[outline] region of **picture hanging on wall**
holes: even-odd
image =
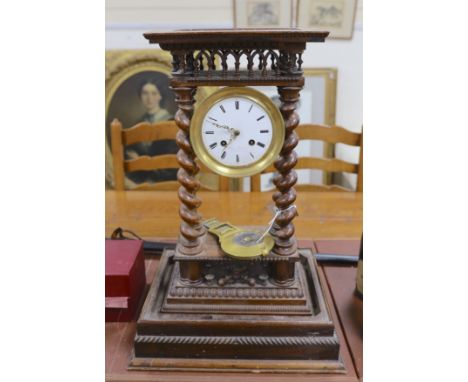
[[[163,121],[173,121],[177,110],[172,89],[170,87],[170,77],[172,69],[170,53],[159,50],[111,50],[106,52],[106,118],[105,123],[106,139],[105,143],[106,163],[106,187],[112,188],[114,183],[111,143],[111,122],[115,119],[119,120],[124,129],[130,128],[141,122],[153,124]],[[157,142],[127,146],[124,153],[126,159],[135,159],[139,156],[154,156],[166,154],[176,154],[179,148],[176,143],[174,133],[174,140],[169,142]],[[127,174],[125,181],[126,188],[130,189],[141,183],[151,183],[166,180],[176,180],[176,169],[170,169],[157,172],[152,171],[138,172]],[[206,87],[200,89],[196,95],[197,102],[203,99],[214,90]],[[215,183],[215,179],[203,181],[207,184]],[[159,179],[153,179],[156,175]]]
[[[234,18],[234,27],[243,28],[286,28],[291,27],[292,21],[292,0],[233,0]]]
[[[314,29],[325,30],[331,32],[328,38],[341,39],[351,39],[353,34],[357,0],[298,0],[297,13],[297,27],[305,29]]]

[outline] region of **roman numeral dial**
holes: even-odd
[[[192,119],[191,134],[192,145],[198,157],[213,171],[230,176],[246,176],[243,174],[251,174],[262,166],[269,165],[278,155],[284,140],[284,127],[281,115],[276,107],[267,97],[255,90],[247,88],[227,88],[222,89],[208,98],[195,112]],[[212,98],[211,102],[207,102]]]

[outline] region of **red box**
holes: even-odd
[[[105,312],[106,322],[121,321],[130,321],[134,320],[146,285],[145,268],[143,250],[143,242],[139,240],[106,240],[105,286],[106,308]]]

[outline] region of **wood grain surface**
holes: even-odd
[[[363,375],[363,300],[355,295],[354,291],[356,284],[357,268],[354,266],[342,266],[331,264],[324,264],[323,269],[332,297],[334,306],[337,311],[342,327],[345,328],[345,338],[351,353],[358,377],[362,379]],[[324,253],[359,256],[360,240],[321,240],[315,242],[315,249],[320,253]]]
[[[237,28],[233,29],[222,29],[190,30],[184,29],[172,31],[166,31],[143,33],[144,37],[151,43],[156,43],[162,45],[164,50],[166,45],[194,46],[208,47],[212,45],[217,46],[221,43],[229,46],[237,44],[243,47],[249,44],[255,47],[258,46],[260,41],[262,45],[272,48],[283,48],[295,44],[304,44],[310,42],[323,42],[330,32],[323,31],[302,30],[294,28]]]
[[[143,191],[120,191],[108,190],[106,194],[106,238],[110,235],[115,228],[120,227],[131,230],[144,238],[175,239],[178,235],[181,220],[179,216],[179,201],[176,192],[166,191],[151,192]],[[362,232],[362,193],[336,192],[324,192],[318,193],[298,192],[296,203],[298,215],[294,220],[294,224],[297,238],[302,239],[359,239]],[[271,192],[197,192],[203,202],[200,209],[204,219],[216,217],[220,220],[225,220],[235,225],[248,226],[266,226],[273,216],[270,208],[273,204]]]
[[[358,376],[362,379],[363,371],[363,300],[356,296],[354,293],[356,282],[356,267],[344,266],[334,266],[328,265],[323,268],[325,273],[328,284],[333,296],[333,302],[340,318],[342,327],[346,328],[345,333],[346,341],[350,349],[353,360]]]

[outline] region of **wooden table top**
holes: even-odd
[[[180,221],[178,211],[180,203],[176,191],[160,191],[156,192],[142,191],[119,191],[107,190],[106,195],[106,237],[109,237],[113,230],[118,227],[131,230],[143,238],[165,238],[174,239],[178,236]],[[342,192],[298,192],[296,203],[299,216],[294,219],[297,239],[359,239],[362,232],[362,193]],[[272,217],[272,213],[269,207],[273,205],[271,192],[198,192],[202,204],[199,210],[205,219],[216,216],[219,220],[225,220],[235,225],[266,226]]]

